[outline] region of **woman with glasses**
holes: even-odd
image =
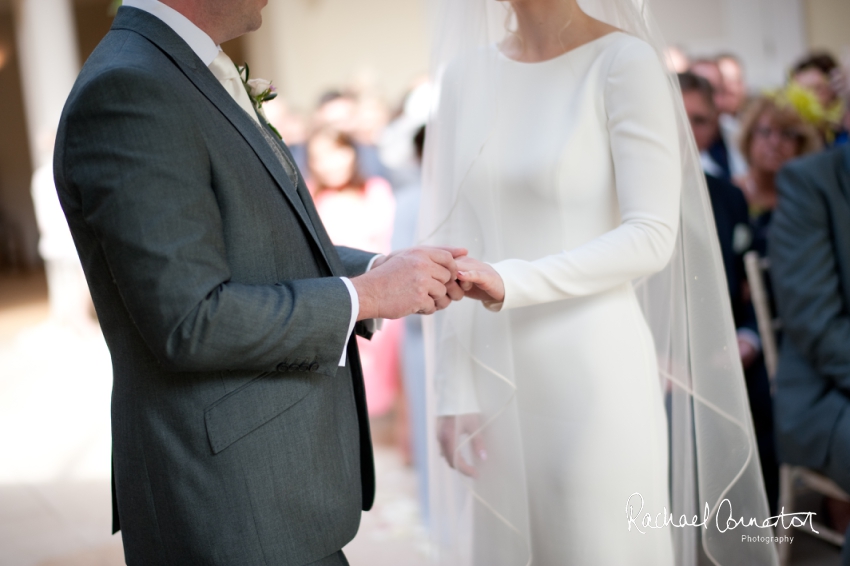
[[[820,150],[822,143],[817,131],[802,118],[792,106],[784,104],[769,96],[762,96],[755,100],[746,113],[742,122],[741,141],[741,150],[750,167],[748,173],[737,180],[737,184],[741,187],[748,202],[753,226],[753,247],[762,257],[767,255],[767,237],[772,214],[777,204],[775,177],[782,166],[793,159]]]

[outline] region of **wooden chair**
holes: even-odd
[[[769,269],[769,259],[760,257],[756,251],[750,251],[744,257],[745,267],[757,320],[764,356],[772,391],[775,391],[775,377],[778,360],[776,333],[781,327],[781,321],[772,315],[765,283],[765,274]],[[780,469],[780,481],[779,508],[787,514],[795,512],[795,501],[797,493],[806,489],[831,498],[850,502],[850,496],[829,478],[813,470],[800,466],[781,464]],[[844,534],[833,530],[818,521],[812,521],[813,531],[807,528],[802,531],[840,547],[844,545]],[[789,565],[791,545],[783,544],[778,547],[781,566]],[[786,535],[790,534],[791,528],[785,531]]]

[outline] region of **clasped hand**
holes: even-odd
[[[373,318],[397,319],[412,314],[431,314],[446,307],[454,300],[459,300],[464,297],[464,293],[457,281],[457,259],[466,255],[467,251],[462,248],[415,247],[394,252],[384,257],[379,257],[368,272],[351,280],[357,291],[360,304],[358,320]]]
[[[397,319],[412,314],[431,314],[446,307],[452,302],[467,297],[489,303],[500,303],[504,298],[504,285],[501,278],[492,266],[468,257],[466,248],[428,247],[423,246],[397,251],[376,260],[370,271],[351,280],[358,294],[360,306],[358,320],[373,318]]]

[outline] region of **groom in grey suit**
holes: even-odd
[[[464,251],[418,248],[384,256],[332,245],[287,149],[253,108],[234,68],[217,45],[259,27],[263,0],[124,0],[111,29],[85,65],[68,100],[59,126],[54,167],[57,187],[85,272],[114,364],[112,403],[114,528],[121,531],[128,566],[346,564],[341,549],[358,530],[361,509],[370,509],[374,495],[374,473],[363,382],[354,333],[369,337],[368,320],[432,312],[463,296],[455,284],[455,257]]]

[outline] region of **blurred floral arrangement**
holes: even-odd
[[[768,94],[777,104],[793,108],[807,122],[816,128],[824,136],[826,143],[832,143],[836,133],[841,127],[843,118],[845,114],[845,104],[843,100],[839,99],[827,107],[823,106],[816,94],[795,81],[791,80],[785,88],[774,91]]]

